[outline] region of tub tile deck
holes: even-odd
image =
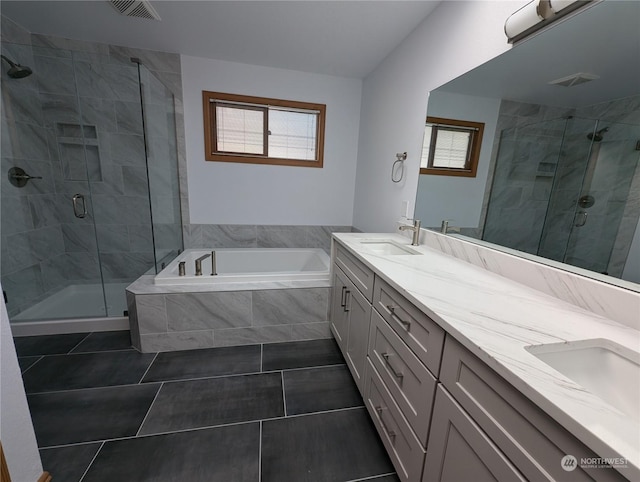
[[[122,386],[67,390],[27,395],[45,469],[51,472],[55,480],[74,482],[185,480],[191,482],[295,480],[342,482],[364,480],[378,482],[398,481],[334,340],[306,341],[156,354],[144,381]],[[143,359],[148,356],[132,351],[108,351],[101,354],[133,354]],[[350,461],[349,447],[358,448],[357,464]],[[45,356],[25,371],[25,375],[49,358]],[[58,357],[77,361],[81,355],[67,354]],[[84,358],[89,372],[95,358]],[[26,357],[19,360],[23,365],[34,360]]]

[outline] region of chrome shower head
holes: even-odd
[[[19,64],[15,63],[2,54],[0,57],[6,61],[10,65],[10,69],[6,73],[10,76],[9,77],[18,79],[26,77],[32,74],[32,69],[26,66],[23,66]]]
[[[594,133],[590,133],[587,135],[588,139],[592,140],[593,141],[598,142],[602,141],[603,137],[603,133],[607,133],[609,129],[610,128],[606,127],[604,128],[599,130]]]

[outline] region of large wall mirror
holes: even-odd
[[[476,178],[420,175],[414,216],[423,221],[423,226],[439,227],[442,220],[461,228],[461,235],[530,257],[631,289],[640,290],[640,113],[640,2],[603,0],[516,46],[502,55],[431,92],[427,116],[485,123],[485,128]]]

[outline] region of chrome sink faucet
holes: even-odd
[[[419,244],[419,239],[421,223],[420,220],[415,219],[413,222],[413,226],[403,225],[399,226],[399,230],[403,231],[405,230],[409,230],[413,231],[412,240],[411,246],[418,246]]]

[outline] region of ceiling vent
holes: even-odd
[[[585,83],[599,78],[599,76],[593,74],[583,73],[577,73],[569,76],[554,80],[548,83],[551,85],[558,85],[566,87],[570,87]]]
[[[136,17],[150,19],[161,20],[160,16],[147,0],[108,0],[120,14],[131,17]]]

